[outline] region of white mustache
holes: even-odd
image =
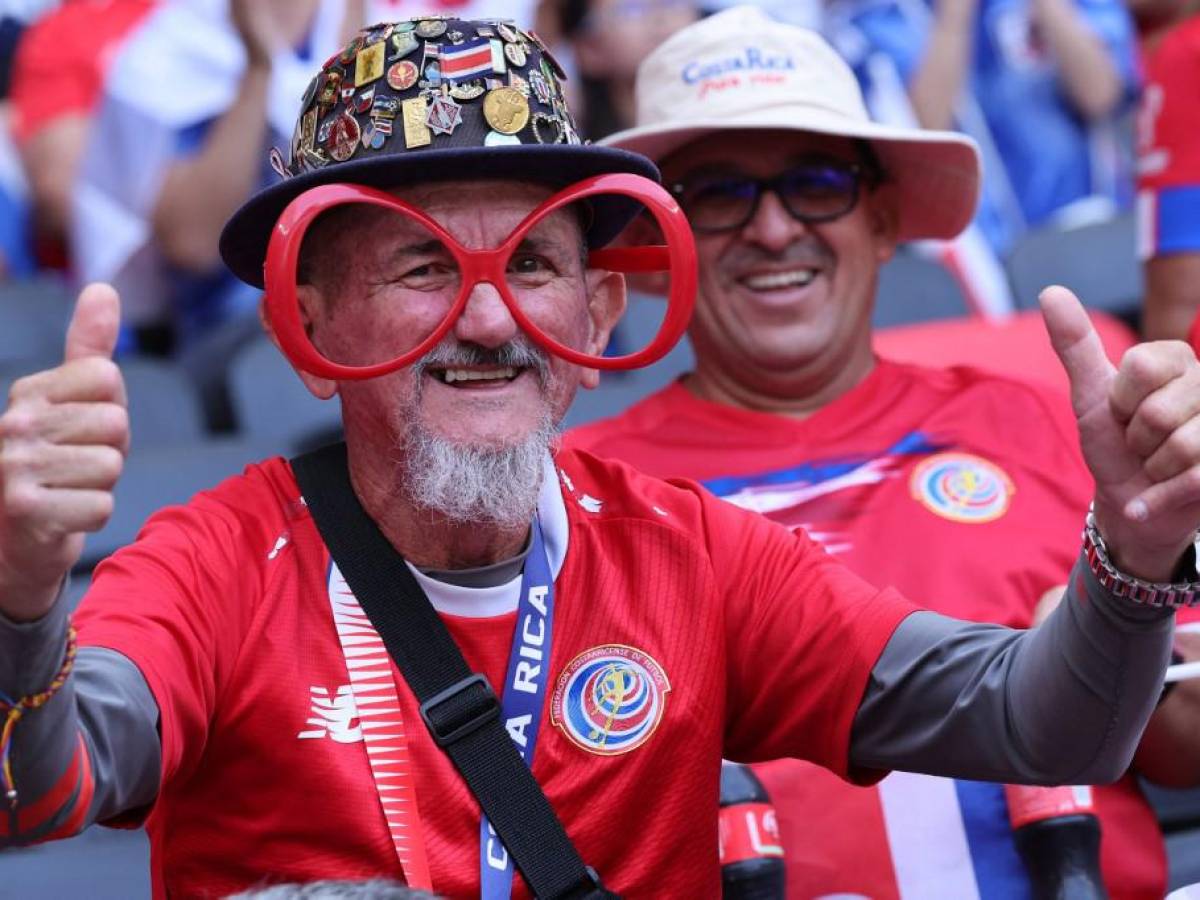
[[[444,368],[490,365],[499,367],[528,368],[533,369],[543,387],[547,386],[550,376],[549,360],[546,353],[524,337],[519,337],[496,348],[486,348],[475,344],[452,341],[439,344],[413,364],[414,375],[418,377],[431,367]]]

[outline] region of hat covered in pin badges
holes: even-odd
[[[534,182],[557,188],[606,173],[629,173],[658,181],[657,167],[643,155],[583,143],[567,107],[560,84],[565,75],[537,36],[506,21],[473,21],[431,16],[367,28],[324,64],[304,93],[288,159],[273,150],[271,163],[283,179],[255,194],[227,222],[219,244],[224,263],[242,280],[261,288],[268,241],[277,219],[291,201],[317,185],[347,182],[381,189],[437,180],[492,178]],[[616,236],[639,207],[618,195],[592,197],[588,246],[602,247]]]

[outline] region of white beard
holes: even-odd
[[[440,514],[452,522],[515,527],[529,524],[535,513],[543,477],[544,461],[559,432],[548,406],[533,431],[518,443],[490,447],[457,443],[433,433],[420,424],[418,414],[423,370],[432,365],[471,364],[487,360],[501,365],[524,366],[534,370],[544,395],[551,389],[553,380],[545,353],[521,335],[494,352],[445,341],[413,365],[417,389],[410,406],[402,415],[403,444],[399,449],[406,493],[415,506]]]
[[[519,443],[493,447],[483,447],[454,443],[415,424],[409,426],[404,447],[405,490],[415,506],[438,513],[453,522],[514,526],[528,525],[535,513],[544,473],[544,460],[557,435],[557,430],[547,414],[540,426]]]

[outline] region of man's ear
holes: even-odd
[[[313,325],[313,313],[322,301],[319,290],[311,285],[297,285],[297,298],[300,308],[301,320],[307,334],[311,337]],[[332,398],[337,392],[337,382],[310,374],[293,366],[297,374],[308,390],[319,399],[326,400]],[[266,294],[260,298],[258,309],[259,319],[271,342],[282,352],[281,344],[270,320],[266,305]]]
[[[591,355],[601,355],[608,344],[614,327],[626,309],[626,296],[625,279],[621,274],[602,270],[589,270],[586,277],[590,334],[584,350]],[[583,387],[591,389],[599,385],[600,372],[593,368],[583,368],[580,382]]]
[[[871,228],[876,240],[877,258],[881,264],[890,260],[894,254],[897,244],[900,222],[898,193],[894,185],[885,182],[872,190],[867,197]]]

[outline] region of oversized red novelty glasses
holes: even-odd
[[[656,183],[641,176],[621,173],[593,176],[561,190],[532,210],[499,247],[468,250],[423,210],[382,191],[355,184],[329,184],[310,189],[291,202],[279,218],[270,237],[265,269],[266,310],[283,350],[294,365],[314,375],[335,380],[366,379],[393,372],[423,357],[443,339],[465,310],[475,286],[484,282],[494,287],[518,326],[541,348],[569,362],[596,369],[629,369],[647,365],[666,355],[684,333],[692,310],[697,282],[695,244],[685,217],[674,197]],[[592,251],[587,256],[587,267],[622,273],[667,272],[670,284],[667,307],[656,335],[642,349],[616,356],[602,356],[581,352],[554,339],[535,324],[529,299],[554,272],[553,250],[544,258],[537,255],[538,233],[544,245],[546,228],[530,235],[548,215],[572,203],[605,199],[629,201],[651,212],[667,242],[661,245],[616,247]],[[396,341],[405,346],[417,342],[392,359],[367,361],[335,359],[315,348],[303,324],[297,296],[297,268],[305,235],[312,223],[325,211],[356,205],[379,208],[396,217],[393,224],[413,240],[403,241],[395,271],[386,277],[422,298],[443,298],[437,302],[426,302],[431,317]],[[576,240],[573,250],[578,268],[580,248]]]

